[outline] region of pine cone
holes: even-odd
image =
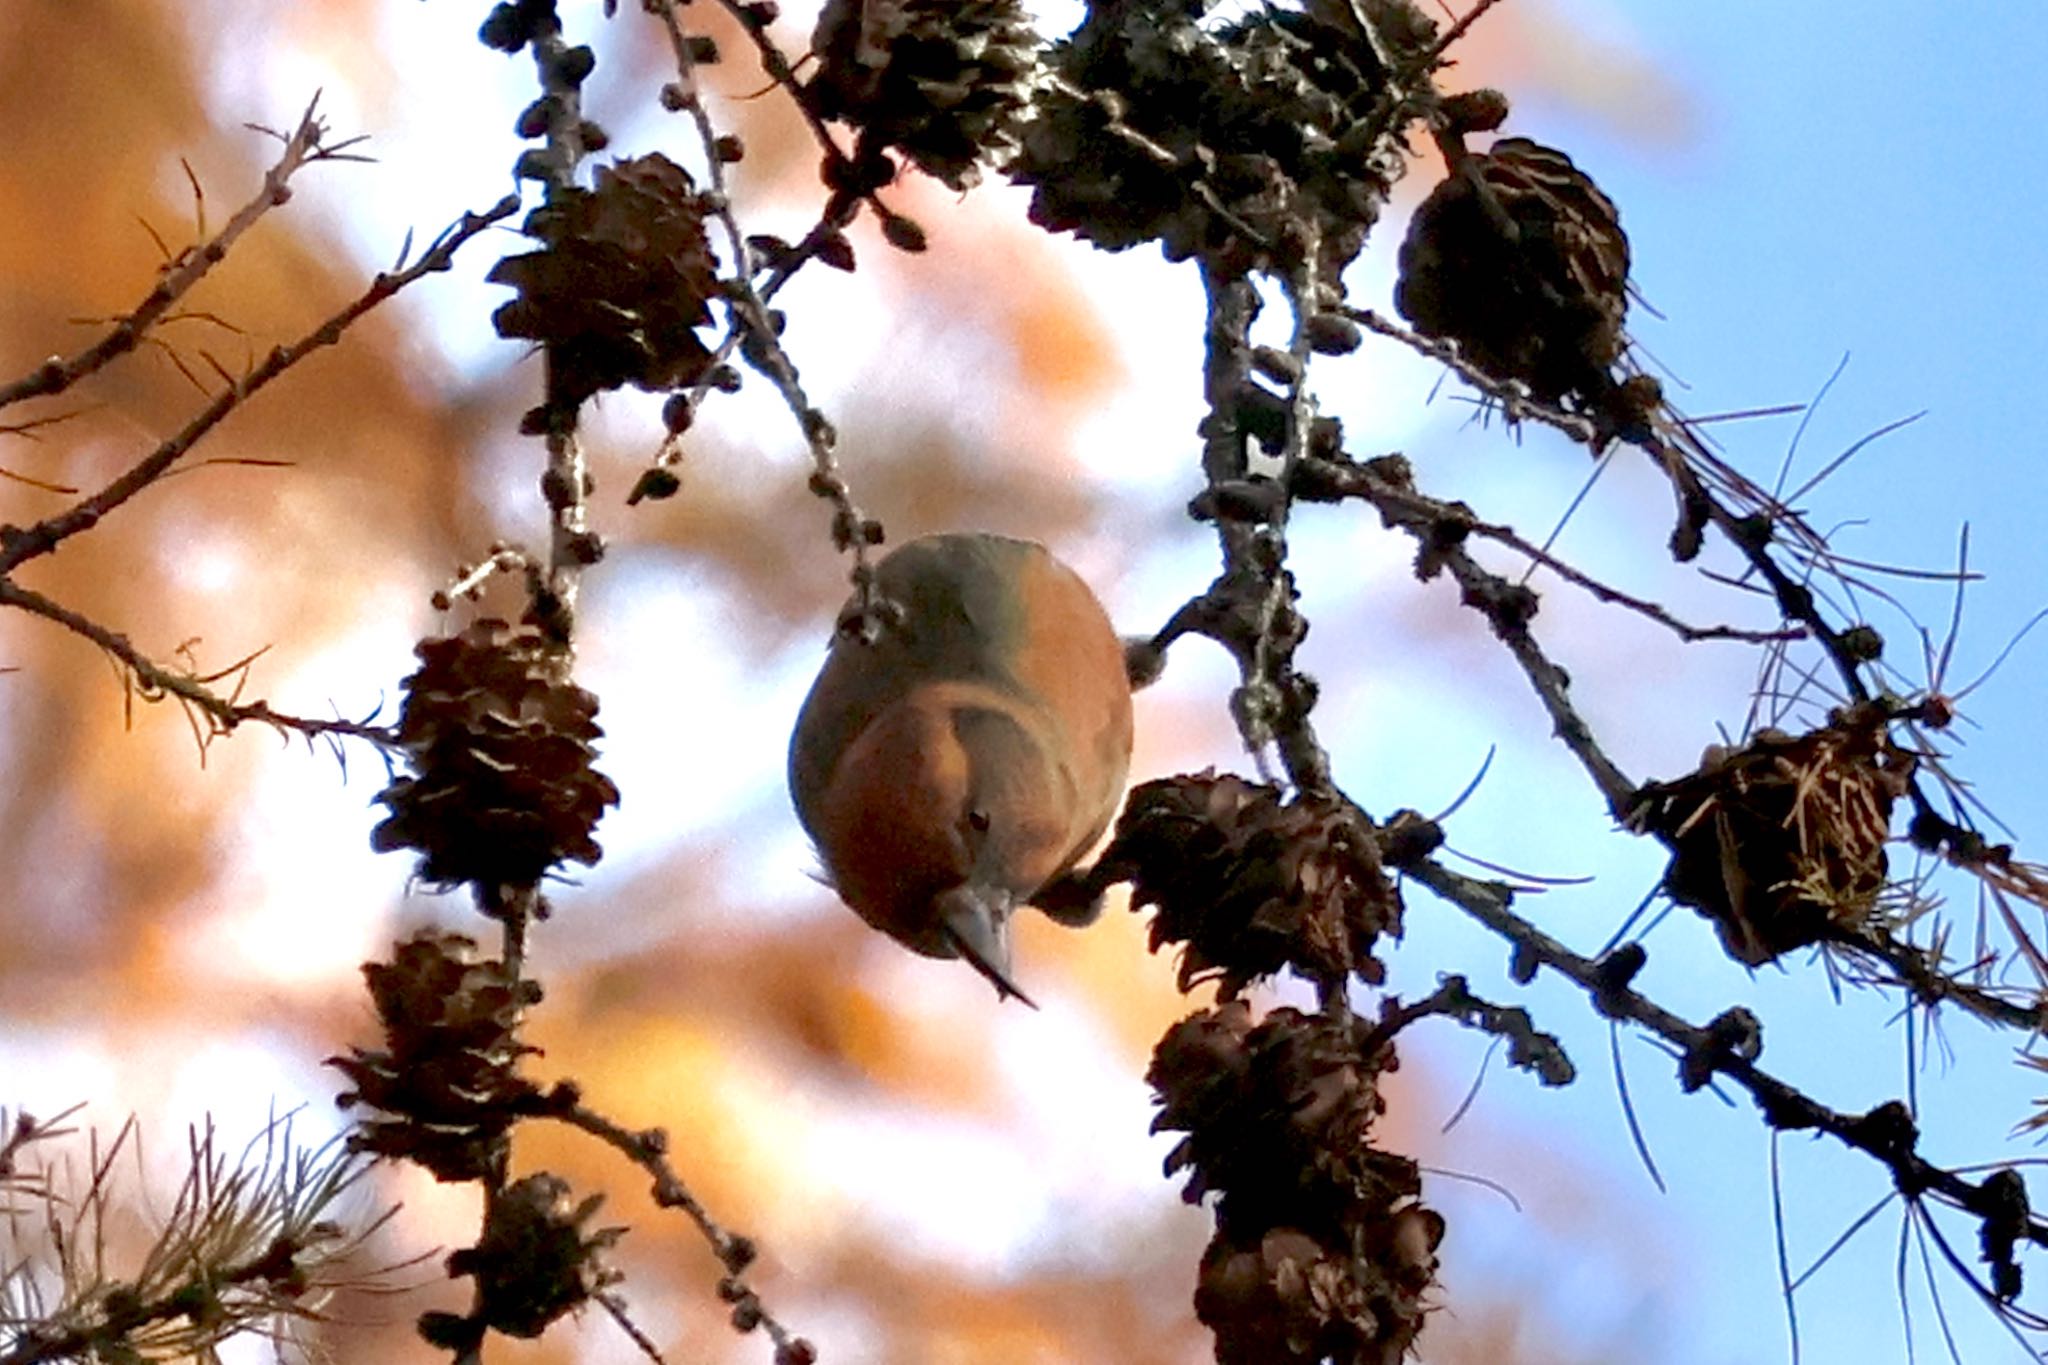
[[[593,694],[557,678],[553,654],[540,630],[486,619],[457,636],[424,640],[416,650],[423,666],[408,679],[398,735],[417,776],[394,781],[377,797],[391,812],[372,833],[372,847],[381,853],[403,847],[420,851],[418,877],[440,888],[471,882],[488,909],[502,887],[531,885],[564,860],[595,864],[602,852],[591,834],[607,808],[618,803],[617,787],[593,768],[596,700]]]
[[[1420,1329],[1444,1221],[1419,1203],[1420,1177],[1414,1161],[1372,1147],[1369,1129],[1385,1108],[1376,1082],[1396,1061],[1391,1044],[1363,1056],[1364,1025],[1282,1007],[1254,1027],[1246,1003],[1233,1001],[1183,1020],[1162,1037],[1147,1075],[1161,1107],[1153,1128],[1188,1134],[1166,1161],[1167,1173],[1189,1172],[1183,1195],[1191,1203],[1217,1191],[1217,1233],[1205,1258],[1195,1300],[1197,1315],[1215,1333],[1221,1365],[1310,1365],[1327,1360],[1399,1363]]]
[[[1227,775],[1206,774],[1149,781],[1132,792],[1099,867],[1101,880],[1133,882],[1132,908],[1158,907],[1151,928],[1151,947],[1183,942],[1179,976],[1182,991],[1209,977],[1220,978],[1220,997],[1234,997],[1253,980],[1289,967],[1326,989],[1337,989],[1350,974],[1370,984],[1383,980],[1384,968],[1372,952],[1379,935],[1400,933],[1401,898],[1381,866],[1376,846],[1346,807],[1313,797],[1283,804],[1278,790]]]
[[[1054,46],[1047,63],[1061,81],[1041,95],[1010,173],[1034,189],[1031,219],[1051,231],[1073,231],[1107,251],[1157,239],[1169,260],[1199,255],[1221,269],[1291,270],[1312,252],[1321,281],[1333,290],[1344,266],[1357,255],[1401,167],[1391,147],[1356,145],[1358,131],[1386,88],[1386,76],[1368,45],[1334,33],[1306,15],[1264,8],[1212,34],[1197,23],[1199,4],[1092,3],[1088,18],[1071,37]],[[1396,33],[1434,29],[1408,0],[1369,0]]]
[[[898,148],[921,169],[958,191],[978,183],[982,161],[1005,159],[1016,147],[1016,129],[1029,100],[1029,78],[1036,68],[1038,42],[1020,0],[830,0],[822,10],[810,45],[820,65],[805,89],[818,115],[860,128],[866,146]]]
[[[1713,920],[1727,953],[1749,966],[1761,965],[1797,948],[1860,930],[1876,912],[1889,873],[1886,849],[1894,804],[1907,790],[1916,760],[1890,740],[1885,712],[1869,704],[1834,712],[1828,725],[1798,737],[1767,728],[1739,749],[1710,748],[1697,772],[1671,782],[1648,784],[1637,794],[1627,820],[1632,830],[1653,834],[1673,850],[1663,884],[1667,894]]]
[[[511,1124],[541,1107],[541,1091],[515,1070],[521,1057],[537,1050],[520,1043],[516,1032],[522,1010],[540,997],[535,982],[507,982],[502,962],[477,960],[475,942],[461,935],[427,932],[396,946],[390,963],[368,963],[363,969],[386,1038],[383,1049],[351,1048],[351,1056],[328,1059],[356,1088],[338,1099],[343,1108],[368,1107],[383,1116],[360,1121],[351,1146],[381,1156],[416,1161],[444,1181],[475,1180],[503,1167]]]
[[[497,1194],[486,1209],[483,1233],[477,1245],[454,1253],[448,1262],[449,1274],[475,1277],[478,1303],[472,1319],[505,1335],[530,1339],[540,1336],[549,1324],[623,1277],[602,1258],[626,1231],[620,1227],[601,1228],[588,1233],[583,1230],[603,1202],[603,1195],[593,1195],[571,1205],[571,1186],[562,1178],[543,1172],[524,1177]]]
[[[1295,1229],[1272,1229],[1248,1246],[1234,1246],[1218,1235],[1204,1254],[1194,1301],[1197,1318],[1217,1335],[1217,1365],[1313,1365],[1329,1357],[1332,1321],[1345,1295],[1322,1248],[1311,1238]],[[1342,1303],[1342,1307],[1359,1308],[1362,1304]]]
[[[1329,1248],[1297,1229],[1280,1227],[1240,1245],[1219,1234],[1206,1251],[1194,1300],[1197,1317],[1215,1333],[1217,1365],[1316,1365],[1329,1360],[1363,1365],[1400,1365],[1412,1348],[1425,1316],[1424,1293],[1432,1283],[1444,1222],[1434,1211],[1412,1203],[1375,1219],[1360,1254]]]
[[[1286,1225],[1334,1239],[1357,1206],[1377,1207],[1420,1190],[1414,1163],[1370,1147],[1369,1128],[1386,1106],[1377,1089],[1377,1076],[1397,1065],[1391,1047],[1363,1058],[1354,1027],[1288,1008],[1277,1009],[1254,1028],[1241,1001],[1183,1019],[1161,1039],[1146,1077],[1161,1105],[1153,1131],[1183,1131],[1188,1135],[1166,1159],[1166,1173],[1189,1172],[1182,1198],[1194,1204],[1213,1191],[1221,1195],[1217,1208],[1218,1226],[1234,1233]]]
[[[518,297],[498,308],[492,318],[500,336],[532,339],[548,347],[555,401],[570,406],[598,392],[631,384],[654,391],[696,383],[710,366],[713,356],[695,330],[712,322],[708,302],[718,292],[715,265],[703,223],[710,206],[685,169],[657,153],[598,169],[594,190],[574,190],[529,214],[524,228],[544,249],[500,260],[487,278],[516,288]]]
[[[1563,152],[1513,136],[1470,158],[1435,188],[1416,212],[1399,254],[1395,307],[1425,335],[1454,340],[1465,358],[1495,379],[1520,381],[1546,403],[1572,398],[1583,407],[1598,406],[1615,386],[1611,371],[1623,352],[1630,252],[1615,205]]]

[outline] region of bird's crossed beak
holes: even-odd
[[[1019,988],[1011,977],[1011,951],[1008,924],[1016,903],[1009,891],[968,883],[944,892],[938,899],[939,920],[946,942],[997,988],[999,998],[1015,998],[1036,1010],[1036,1003]]]

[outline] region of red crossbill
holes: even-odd
[[[894,550],[876,566],[879,593],[902,608],[870,643],[842,633],[804,704],[791,744],[788,775],[796,810],[842,900],[871,925],[927,957],[963,957],[994,984],[1000,997],[1026,998],[1010,977],[1009,918],[1084,858],[1112,820],[1122,797],[1132,744],[1132,703],[1121,644],[1098,600],[1081,578],[1037,543],[977,533],[928,536]],[[1045,908],[1064,923],[1086,923],[1094,909]]]

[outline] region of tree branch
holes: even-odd
[[[1859,1116],[1834,1110],[1760,1068],[1744,1049],[1731,1046],[1727,1030],[1696,1026],[1633,990],[1628,984],[1647,957],[1638,943],[1596,960],[1579,955],[1511,910],[1513,892],[1503,884],[1469,878],[1426,858],[1400,862],[1402,870],[1514,945],[1513,975],[1525,982],[1546,965],[1580,986],[1603,1016],[1639,1024],[1682,1051],[1682,1075],[1700,1084],[1713,1075],[1722,1075],[1751,1095],[1769,1126],[1778,1131],[1816,1129],[1883,1164],[1907,1199],[1931,1193],[1984,1222],[2011,1217],[2004,1181],[1994,1175],[1976,1183],[1917,1154],[1917,1130],[1907,1109],[1893,1100]],[[2048,1222],[2029,1213],[2019,1227],[2019,1233],[2035,1245],[2048,1246]]]
[[[338,342],[345,331],[364,315],[425,275],[449,269],[455,252],[472,237],[517,211],[518,197],[509,196],[483,214],[467,213],[444,232],[415,264],[376,275],[370,286],[352,302],[291,345],[275,347],[247,374],[224,389],[181,430],[104,487],[64,511],[29,526],[0,525],[0,575],[7,574],[25,562],[51,552],[72,536],[90,529],[108,514],[162,477],[212,429],[253,395],[313,352]]]
[[[218,234],[183,250],[160,267],[159,278],[150,292],[95,343],[69,358],[53,357],[22,378],[0,386],[0,408],[32,398],[58,394],[135,348],[175,302],[191,290],[266,213],[290,200],[289,180],[309,162],[335,159],[358,139],[331,146],[322,144],[328,128],[317,114],[317,95],[284,143],[281,153],[264,176],[262,189],[230,218]]]
[[[1875,656],[1860,637],[1876,638],[1874,631],[1838,628],[1824,617],[1818,596],[1773,557],[1771,546],[1790,542],[1790,552],[1821,566],[1831,559],[1826,539],[1793,511],[1709,454],[1679,422],[1644,423],[1634,430],[1611,430],[1587,417],[1534,401],[1522,385],[1497,381],[1463,359],[1452,345],[1422,336],[1364,309],[1345,307],[1342,314],[1374,331],[1444,364],[1499,406],[1510,421],[1533,421],[1550,427],[1597,451],[1616,438],[1642,449],[1673,484],[1685,517],[1700,516],[1722,532],[1769,591],[1782,616],[1816,642],[1852,701],[1867,701],[1874,695],[1862,672]],[[1915,1000],[1931,1006],[1951,999],[1988,1022],[2032,1031],[2041,1025],[2045,1004],[2020,1005],[1943,973],[1936,953],[1876,930],[1845,938],[1847,945],[1887,963]],[[1909,779],[1907,793],[1915,812],[1909,836],[1914,845],[1979,878],[1996,889],[2015,862],[2010,846],[1991,843],[1973,829],[1940,815],[1918,774]],[[2048,888],[2015,884],[2012,892],[2038,905],[2048,904]],[[1932,698],[1925,707],[1899,707],[1897,719],[1911,721],[1932,713]],[[1613,807],[1612,773],[1594,778]],[[1738,496],[1749,510],[1737,510],[1708,480]],[[2024,941],[2019,950],[2032,956],[2039,951]],[[1954,786],[1937,765],[1930,764],[1938,777]],[[1531,673],[1540,693],[1550,690]],[[1554,717],[1560,714],[1546,694]]]
[[[386,727],[338,719],[322,720],[275,712],[267,702],[240,703],[219,694],[206,685],[213,679],[166,667],[149,659],[125,637],[43,595],[0,576],[0,606],[16,607],[57,624],[103,649],[138,685],[146,701],[172,695],[206,718],[213,729],[203,739],[226,735],[243,723],[260,723],[308,737],[344,737],[362,740],[388,751],[398,748],[397,734]]]
[[[743,1277],[759,1254],[754,1240],[724,1228],[687,1187],[668,1160],[668,1138],[664,1129],[629,1130],[581,1103],[547,1116],[586,1132],[617,1151],[652,1177],[651,1196],[659,1207],[681,1210],[699,1230],[728,1274],[720,1287],[720,1295],[733,1305],[732,1316],[735,1327],[743,1332],[759,1326],[776,1345],[778,1362],[815,1359],[810,1344],[774,1316]]]

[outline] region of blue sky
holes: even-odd
[[[1798,468],[1807,472],[1876,426],[1925,408],[1924,420],[1874,445],[1808,502],[1816,524],[1867,518],[1840,538],[1848,553],[1935,568],[1952,561],[1958,527],[1971,524],[1973,565],[1989,577],[1972,588],[1950,686],[1975,675],[2048,597],[2039,421],[2031,367],[2048,342],[2039,214],[2048,12],[2034,6],[1715,6],[1601,5],[1602,22],[1620,21],[1693,102],[1693,136],[1681,146],[1649,145],[1536,100],[1519,103],[1510,129],[1567,146],[1622,206],[1634,245],[1637,284],[1669,321],[1636,319],[1637,338],[1692,387],[1678,401],[1695,414],[1810,399],[1846,353],[1850,362],[1808,432]],[[1608,1079],[1602,1028],[1580,1026],[1571,1036],[1585,1077],[1567,1099],[1538,1093],[1519,1077],[1494,1077],[1483,1099],[1532,1124],[1539,1144],[1590,1145],[1613,1164],[1613,1185],[1642,1211],[1644,1235],[1689,1253],[1668,1361],[1741,1362],[1786,1359],[1783,1319],[1775,1298],[1764,1135],[1749,1109],[1675,1095],[1666,1061],[1644,1046],[1629,1047],[1633,1097],[1673,1193],[1660,1198],[1633,1162]],[[1904,1075],[1900,1027],[1876,998],[1854,996],[1837,1008],[1810,969],[1744,975],[1713,958],[1706,928],[1682,912],[1652,938],[1651,987],[1698,1018],[1742,998],[1766,1017],[1766,1063],[1840,1108],[1856,1110],[1898,1091]],[[1962,1020],[1948,1023],[1958,1062],[1922,1071],[1928,1155],[1952,1163],[2036,1155],[2030,1142],[2005,1137],[2029,1090],[2003,1039]],[[2035,779],[2043,736],[2038,678],[2048,641],[2029,641],[1965,709],[1985,727],[1971,733],[1961,767],[2036,853],[2048,837],[2048,808]],[[1799,1297],[1807,1360],[1906,1358],[1893,1284],[1896,1211],[1881,1216]],[[1782,1150],[1794,1264],[1812,1256],[1887,1189],[1882,1173],[1823,1144],[1790,1138]],[[1950,1320],[1969,1360],[2017,1359],[2023,1354],[1944,1273]],[[1792,428],[1780,420],[1718,429],[1727,451],[1751,474],[1769,479]],[[1573,942],[1597,944],[1647,880],[1617,869]],[[1687,706],[1720,683],[1707,660],[1680,693],[1655,692],[1638,700],[1683,728]],[[1475,498],[1485,508],[1541,498],[1539,477],[1520,469]],[[1566,990],[1539,985],[1530,998],[1543,1023],[1561,1028],[1584,1009]],[[1910,629],[1879,617],[1903,672],[1922,677]],[[1940,1358],[1914,1256],[1916,1348]],[[1596,495],[1591,535],[1582,523],[1564,542],[1598,554],[1608,516]],[[1909,598],[1938,634],[1945,617],[1945,589]],[[1445,929],[1446,951],[1485,953],[1468,930]],[[1496,807],[1496,839],[1526,817],[1509,798]],[[1443,462],[1477,438],[1443,430]],[[1532,442],[1558,475],[1565,458]],[[1541,787],[1539,758],[1521,772]]]

